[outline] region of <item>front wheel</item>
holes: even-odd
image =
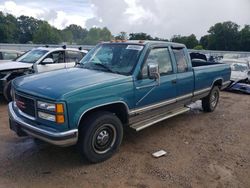
[[[11,81],[8,81],[4,87],[3,94],[6,101],[8,102],[12,101],[11,88]]]
[[[210,92],[208,96],[202,99],[202,106],[204,111],[206,112],[210,112],[214,111],[219,101],[219,96],[220,92],[219,94],[220,91],[218,87],[219,86],[214,86]]]
[[[80,151],[87,160],[93,163],[101,162],[111,157],[118,149],[121,143],[123,135],[123,127],[121,122],[117,116],[109,112],[98,112],[91,115],[84,121],[83,121],[79,130],[80,134],[78,144]]]

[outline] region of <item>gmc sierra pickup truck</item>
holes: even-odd
[[[118,149],[122,141],[124,125],[139,131],[156,123],[179,114],[189,111],[187,105],[201,98],[204,112],[211,112],[215,110],[219,100],[219,92],[230,83],[230,66],[225,64],[195,61],[191,61],[185,45],[176,43],[147,41],[128,41],[126,42],[109,42],[99,44],[88,53],[81,61],[77,67],[16,78],[12,83],[12,94],[15,100],[9,103],[10,128],[20,136],[28,135],[58,146],[68,146],[77,144],[80,151],[89,161],[94,163],[103,161],[111,157]]]

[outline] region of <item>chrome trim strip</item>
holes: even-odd
[[[209,88],[207,88],[200,90],[194,92],[194,96],[197,95],[202,94],[211,90],[210,86]]]
[[[136,127],[136,131],[139,131],[152,125],[162,121],[170,118],[183,113],[190,111],[190,109],[188,108],[184,108],[186,109],[183,109],[179,111],[175,112],[177,113],[170,114],[164,117],[158,119],[142,126],[137,128]],[[132,125],[131,127],[133,127]]]
[[[193,93],[189,93],[189,94],[184,95],[176,98],[177,101],[179,101],[189,98],[193,97]]]
[[[174,103],[177,101],[175,97],[174,99],[167,100],[163,102],[161,102],[148,106],[132,110],[129,112],[130,115],[138,113],[145,111],[151,110],[162,106]]]
[[[78,129],[75,129],[63,132],[52,132],[41,129],[34,126],[30,124],[25,122],[14,113],[13,106],[12,107],[13,102],[11,102],[8,104],[9,114],[10,118],[22,126],[23,128],[22,130],[29,134],[30,135],[38,138],[55,145],[62,146],[66,146],[73,145],[77,142],[78,136]],[[73,137],[65,140],[54,140],[44,137],[38,134],[42,134],[53,138],[59,138],[64,137],[71,136]],[[27,129],[29,130],[26,130]],[[31,132],[32,131],[34,132]]]
[[[155,84],[149,84],[151,85],[146,85],[138,87],[136,87],[137,90],[146,88],[151,87],[155,87],[157,85]]]
[[[112,104],[116,104],[119,103],[124,104],[127,110],[128,115],[129,113],[129,108],[127,104],[123,101],[116,101],[112,102],[106,103],[99,105],[95,106],[86,110],[83,112],[78,120],[77,127],[79,127],[80,122],[84,114],[91,110],[96,108],[101,107]]]

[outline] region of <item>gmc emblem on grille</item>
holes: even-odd
[[[27,108],[26,107],[24,102],[17,100],[16,99],[16,104],[18,108],[23,109]]]

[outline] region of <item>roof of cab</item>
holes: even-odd
[[[160,44],[174,47],[185,47],[185,45],[180,43],[169,42],[163,41],[145,40],[127,40],[123,41],[119,40],[113,40],[115,41],[105,42],[103,43],[107,43],[122,44],[120,43],[127,44],[131,44],[146,45],[162,45]]]
[[[65,48],[65,49],[61,47],[61,48],[46,47],[39,47],[37,48],[33,48],[35,49],[46,50],[52,52],[50,51],[64,50],[75,51],[80,52],[78,51],[85,53],[89,52],[88,51],[83,49],[81,50],[80,50],[77,48]]]

